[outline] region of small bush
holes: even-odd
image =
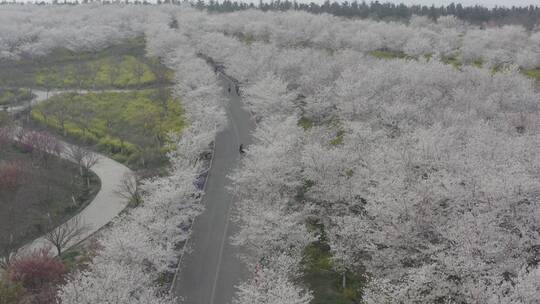
[[[19,283],[27,290],[31,293],[34,299],[33,303],[42,304],[56,303],[56,286],[64,283],[65,277],[68,272],[67,267],[62,263],[53,257],[48,249],[43,249],[29,254],[16,257],[10,264],[7,271],[9,279],[13,282]]]
[[[304,130],[308,130],[312,128],[314,124],[313,121],[308,118],[304,117],[303,117],[298,121],[298,125],[304,129]]]
[[[527,69],[522,71],[525,75],[529,77],[537,80],[540,81],[540,67],[538,67],[534,69]]]
[[[24,288],[21,283],[11,281],[5,275],[0,278],[0,304],[29,304],[31,303],[30,299],[27,294],[26,290]]]
[[[34,96],[29,89],[0,89],[0,106],[6,105],[11,105],[18,104],[18,103],[30,101],[33,97]]]

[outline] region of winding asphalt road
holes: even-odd
[[[226,188],[232,184],[227,175],[238,166],[240,159],[239,144],[249,145],[251,141],[251,132],[256,128],[247,111],[243,109],[241,99],[235,92],[233,82],[226,77],[221,75],[221,84],[225,94],[228,98],[224,105],[227,111],[228,121],[228,127],[216,135],[213,164],[210,170],[203,199],[205,210],[194,222],[192,234],[188,242],[186,250],[180,262],[176,279],[173,288],[174,295],[179,298],[179,303],[190,304],[224,304],[231,303],[237,285],[246,277],[248,271],[239,259],[239,248],[230,244],[230,238],[237,230],[237,226],[231,220],[231,214],[234,209],[235,198]]]
[[[129,201],[117,193],[121,188],[121,184],[125,174],[130,177],[132,183],[136,182],[130,169],[116,161],[109,158],[101,154],[95,153],[98,158],[97,164],[92,167],[92,171],[98,176],[101,181],[101,188],[96,196],[77,216],[80,222],[84,227],[84,232],[79,235],[65,246],[64,250],[76,244],[90,236],[115,218],[128,205]],[[44,101],[49,97],[68,91],[52,91],[47,94],[45,91],[33,90],[36,97],[29,103],[19,106],[8,108],[7,111],[12,114],[16,114],[23,111],[30,106],[38,104]],[[43,248],[52,245],[43,236],[22,247],[20,251],[28,251]],[[62,141],[65,151],[69,151],[72,145]],[[72,161],[68,153],[64,152],[60,157]],[[83,93],[89,92],[85,90]],[[75,221],[73,219],[68,221]]]

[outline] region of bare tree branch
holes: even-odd
[[[119,190],[115,192],[120,196],[130,201],[130,203],[136,206],[143,202],[139,192],[136,176],[132,173],[125,173],[122,179]]]
[[[60,256],[63,250],[70,242],[75,240],[85,232],[87,228],[82,222],[79,214],[69,220],[65,223],[51,230],[45,234],[45,239],[52,243],[57,250],[58,256]]]

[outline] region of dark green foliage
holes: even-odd
[[[533,69],[523,70],[522,72],[529,77],[530,77],[539,81],[540,81],[540,67],[539,67],[535,69]]]
[[[383,3],[376,1],[367,3],[355,1],[331,2],[327,0],[321,4],[313,2],[297,2],[273,0],[268,2],[260,1],[257,7],[252,3],[247,3],[227,0],[219,2],[213,0],[206,3],[199,0],[194,7],[214,12],[228,12],[256,8],[267,11],[301,10],[316,14],[327,13],[338,16],[367,18],[390,21],[407,21],[413,15],[426,16],[435,19],[441,16],[453,15],[461,19],[474,24],[494,23],[499,25],[506,24],[520,24],[529,29],[540,23],[540,6],[514,7],[501,7],[489,8],[481,6],[464,6],[452,3],[446,6],[406,5],[387,2]]]
[[[298,121],[298,125],[304,129],[304,130],[308,130],[312,128],[314,124],[313,121],[306,117],[303,117]]]
[[[324,230],[324,225],[315,219],[310,219],[307,223],[309,229],[318,233],[319,240],[307,246],[304,251],[304,257],[302,263],[304,270],[304,274],[302,280],[313,292],[314,298],[311,303],[314,304],[351,304],[358,303],[361,299],[362,293],[363,277],[359,274],[348,272],[345,274],[347,283],[345,289],[342,288],[342,274],[335,270],[332,259],[332,255],[326,237]]]

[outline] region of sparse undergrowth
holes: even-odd
[[[369,54],[377,58],[382,59],[397,59],[395,58],[404,59],[413,59],[413,57],[409,56],[402,52],[393,51],[387,50],[377,50],[369,52]]]
[[[525,74],[525,75],[529,77],[538,80],[536,81],[540,81],[540,67],[538,67],[534,69],[526,69],[521,71]]]
[[[33,95],[31,91],[27,89],[0,89],[0,106],[6,106],[15,105],[26,101],[30,101],[33,97]]]
[[[171,83],[173,75],[172,71],[164,67],[157,58],[150,58],[145,56],[145,40],[137,37],[95,52],[75,52],[60,48],[56,49],[47,56],[34,59],[24,59],[17,61],[6,61],[0,62],[0,68],[2,72],[0,76],[0,86],[13,87],[37,87],[45,90],[54,89],[77,88],[81,89],[134,88],[160,86]]]
[[[357,303],[361,300],[362,292],[363,279],[360,274],[346,272],[346,288],[342,287],[343,277],[335,268],[332,259],[332,255],[330,251],[330,247],[327,242],[324,227],[320,222],[310,220],[307,224],[311,231],[316,231],[319,236],[319,240],[307,246],[304,250],[304,255],[302,263],[304,268],[302,280],[313,292],[314,297],[310,304],[352,304]]]
[[[391,51],[381,50],[377,50],[369,53],[371,55],[379,59],[405,59],[409,60],[416,58],[409,56],[402,52]],[[530,69],[521,69],[521,72],[526,76],[533,79],[540,81],[540,67]],[[463,62],[459,58],[455,56],[451,56],[442,59],[442,63],[449,64],[456,68],[460,68],[463,66]],[[469,64],[479,68],[483,67],[484,63],[482,59],[477,59]],[[497,72],[501,70],[500,68],[492,68],[493,72]],[[430,60],[430,56],[426,56],[426,59]]]
[[[173,133],[180,133],[184,125],[183,110],[179,101],[172,98],[169,89],[151,89],[129,92],[117,92],[81,94],[71,93],[55,96],[33,109],[32,116],[34,121],[60,134],[80,143],[94,145],[96,149],[108,155],[112,158],[134,168],[154,168],[163,165],[166,161],[165,155],[168,150],[168,136]]]
[[[49,223],[53,218],[55,223],[61,223],[81,210],[91,202],[101,187],[99,178],[91,171],[87,172],[89,178],[80,175],[80,170],[78,166],[70,162],[51,155],[46,163],[38,160],[36,156],[21,144],[10,143],[0,147],[0,179],[7,183],[0,187],[0,251],[6,246],[18,247],[45,233]],[[14,178],[20,181],[15,187]]]

